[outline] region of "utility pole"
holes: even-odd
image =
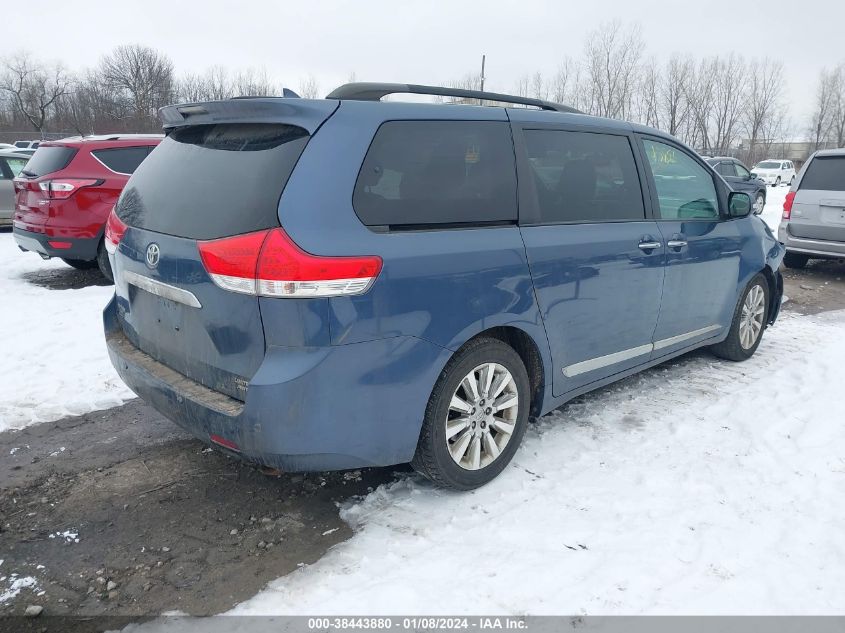
[[[486,55],[483,54],[482,57],[481,67],[480,86],[480,90],[484,92],[485,74],[485,67]]]

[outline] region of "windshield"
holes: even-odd
[[[782,163],[770,161],[765,161],[758,164],[755,168],[762,169],[780,169]]]

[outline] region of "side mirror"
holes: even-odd
[[[751,197],[747,193],[741,192],[731,192],[729,196],[729,216],[735,218],[740,218],[748,216],[750,214],[752,207]]]

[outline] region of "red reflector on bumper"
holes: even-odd
[[[68,249],[72,247],[72,243],[65,241],[52,241],[48,240],[48,244],[53,248],[58,249]]]
[[[240,450],[237,444],[218,435],[212,434],[210,437],[211,442],[227,449],[238,452]]]

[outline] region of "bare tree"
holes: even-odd
[[[101,60],[99,72],[106,86],[112,93],[112,98],[115,109],[113,114],[118,118],[129,117],[133,118],[145,128],[158,127],[157,118],[158,109],[172,101],[174,82],[172,62],[167,56],[149,47],[135,44],[119,46]]]
[[[810,134],[810,139],[815,149],[819,149],[827,140],[833,125],[833,118],[836,107],[836,73],[823,69],[819,75],[815,109],[811,117]]]
[[[70,91],[70,77],[60,64],[49,68],[38,64],[28,54],[22,53],[13,57],[5,63],[0,83],[0,89],[8,95],[14,109],[42,136],[49,113],[59,99]]]
[[[656,59],[652,57],[642,66],[639,87],[636,92],[637,118],[647,125],[658,129],[661,125],[661,115],[660,106],[663,78],[660,68]]]
[[[265,69],[258,69],[249,68],[236,74],[234,81],[234,93],[238,96],[271,96],[277,93],[276,87]]]
[[[631,110],[632,99],[636,84],[636,70],[644,47],[639,26],[633,26],[624,30],[619,20],[604,24],[590,34],[585,47],[586,69],[592,90],[591,113],[601,116],[624,119]]]
[[[753,60],[748,66],[745,76],[745,80],[748,92],[746,105],[743,115],[743,127],[749,141],[748,153],[745,157],[748,162],[753,163],[762,158],[757,151],[758,145],[770,119],[777,114],[783,89],[783,66],[781,62],[777,62],[767,59]]]
[[[309,74],[306,78],[301,79],[299,83],[299,94],[302,98],[315,99],[320,96],[320,89],[319,84],[316,78],[313,74]]]
[[[726,59],[717,59],[715,65],[716,71],[713,94],[714,102],[714,146],[721,152],[725,151],[732,146],[737,137],[739,124],[745,104],[744,86],[745,82],[745,64],[741,57],[732,54]]]
[[[665,72],[665,76],[661,84],[660,97],[662,105],[662,121],[665,128],[672,135],[679,136],[689,120],[689,113],[690,109],[688,100],[689,84],[694,72],[694,67],[691,60],[682,58],[674,54],[668,61]]]
[[[555,102],[565,104],[577,109],[584,109],[583,99],[584,88],[582,78],[582,69],[580,64],[575,60],[567,56],[559,66],[551,82],[550,90],[552,98]]]
[[[831,140],[836,143],[836,147],[845,147],[845,62],[839,64],[833,72],[832,83],[832,88],[834,92],[833,103],[833,109],[831,117]]]

